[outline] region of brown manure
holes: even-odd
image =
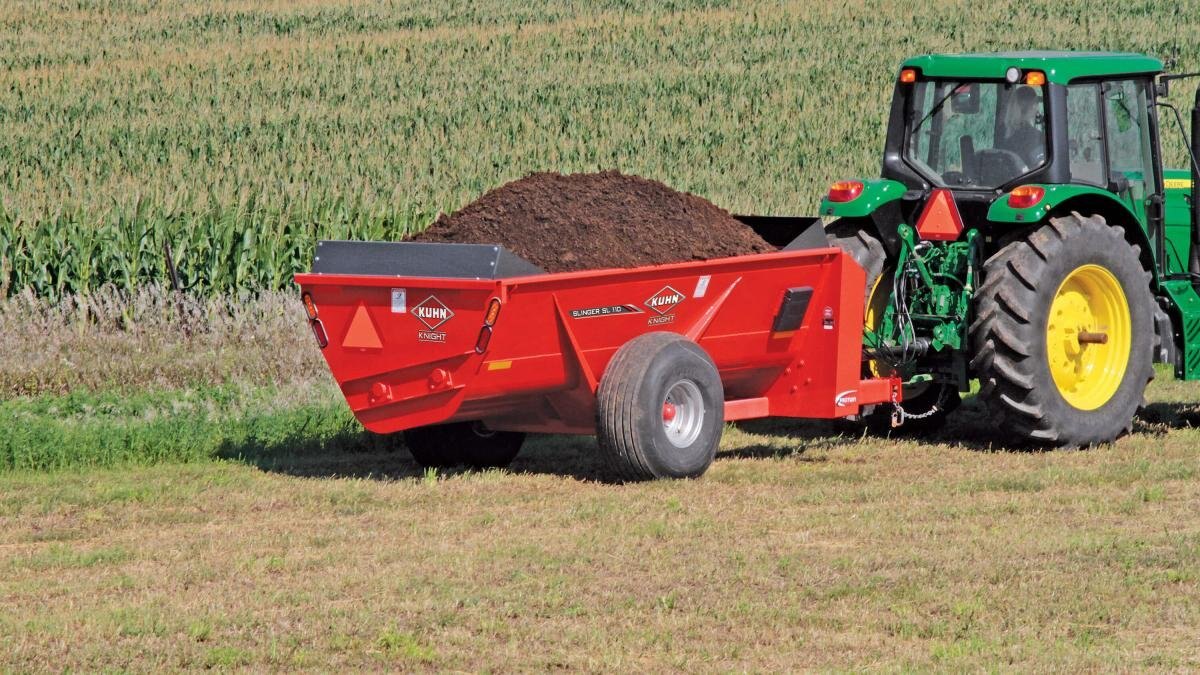
[[[613,171],[580,174],[536,173],[491,190],[453,214],[440,216],[429,228],[413,237],[414,241],[498,244],[550,272],[640,266],[742,255],[776,250],[731,214],[701,197],[671,189],[663,183]]]

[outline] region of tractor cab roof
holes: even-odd
[[[1003,79],[1008,68],[1015,66],[1022,70],[1039,70],[1044,72],[1049,83],[1066,84],[1079,78],[1113,77],[1160,73],[1164,64],[1158,59],[1141,54],[1116,52],[1030,51],[1019,52],[952,54],[932,54],[913,57],[903,63],[902,68],[918,68],[925,78]]]

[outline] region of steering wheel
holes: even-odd
[[[979,169],[982,184],[989,185],[997,185],[1028,172],[1029,168],[1022,157],[1013,151],[1000,148],[989,148],[976,151],[976,163]]]

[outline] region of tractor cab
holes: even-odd
[[[913,221],[935,188],[950,189],[966,220],[987,235],[1025,220],[1026,215],[1004,211],[1010,192],[1022,186],[1058,187],[1057,195],[1110,200],[1120,216],[1131,218],[1148,237],[1170,237],[1177,262],[1187,268],[1188,231],[1164,232],[1166,188],[1173,185],[1163,177],[1155,93],[1162,62],[1136,53],[1020,52],[1014,53],[919,56],[905,61],[896,80],[888,127],[880,182],[888,182],[898,202],[887,208],[890,221]],[[880,222],[885,245],[895,251],[899,241],[887,231],[892,226]],[[822,207],[823,216],[841,215],[833,199]],[[1158,242],[1146,240],[1147,254],[1159,253]],[[866,184],[863,191],[879,190],[882,185]],[[1020,199],[1012,200],[1015,207],[1030,197]]]
[[[879,178],[837,181],[820,204],[830,242],[849,251],[867,271],[864,370],[894,373],[904,379],[906,408],[897,417],[937,420],[952,410],[974,379],[993,416],[1028,440],[1063,445],[1082,445],[1109,440],[1127,429],[1151,372],[1151,359],[1173,363],[1178,377],[1200,380],[1199,206],[1190,197],[1199,164],[1172,170],[1163,168],[1159,112],[1172,135],[1182,132],[1182,116],[1164,101],[1171,79],[1158,59],[1138,54],[1095,52],[1015,52],[919,56],[903,61],[896,77]],[[1193,112],[1193,142],[1200,127],[1200,94]],[[1189,156],[1200,154],[1184,137]]]

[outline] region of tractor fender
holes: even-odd
[[[1084,215],[1100,215],[1110,224],[1123,226],[1125,238],[1138,247],[1142,266],[1154,275],[1154,281],[1158,282],[1158,270],[1153,258],[1154,254],[1141,219],[1122,201],[1110,192],[1099,188],[1072,184],[1037,185],[1045,190],[1043,198],[1037,203],[1027,208],[1014,208],[1008,204],[1008,192],[996,199],[989,208],[987,218],[990,223],[1032,225],[1043,222],[1053,216],[1077,212]]]
[[[848,202],[832,202],[827,195],[822,199],[819,213],[824,217],[831,217],[835,220],[844,220],[855,221],[868,229],[881,240],[887,252],[891,255],[896,255],[900,249],[900,240],[897,229],[902,220],[900,212],[900,201],[908,189],[901,182],[887,179],[875,178],[862,180],[864,189],[858,196]]]
[[[834,202],[830,201],[827,194],[822,200],[820,210],[821,216],[831,216],[837,218],[863,218],[872,215],[877,209],[886,204],[901,198],[907,190],[903,184],[897,181],[879,178],[862,180],[864,190],[855,198],[846,202]]]

